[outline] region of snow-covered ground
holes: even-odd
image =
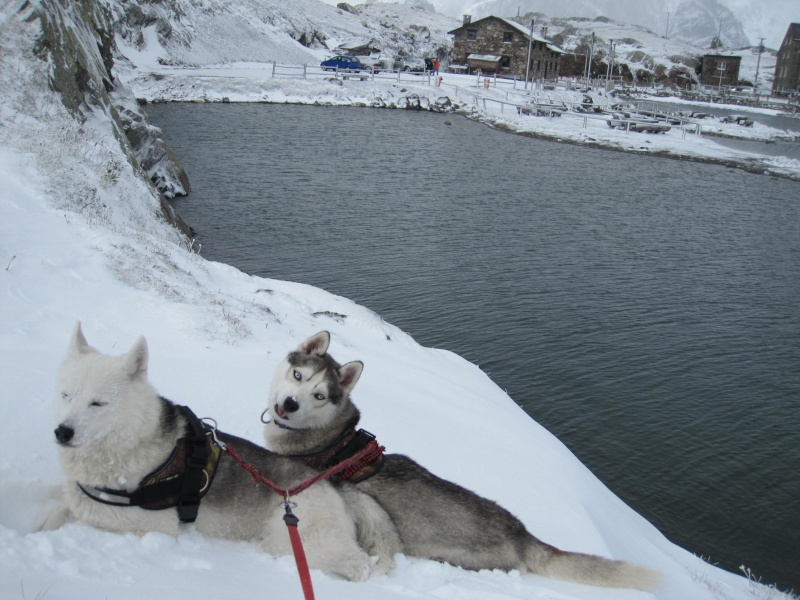
[[[435,78],[404,73],[398,81],[397,75],[382,74],[362,80],[354,76],[344,79],[322,74],[317,67],[308,66],[305,79],[301,65],[277,65],[275,78],[272,63],[238,63],[187,69],[156,65],[149,69],[126,72],[122,77],[138,97],[151,101],[269,102],[404,108],[418,105],[421,97],[423,107],[452,105],[471,118],[518,133],[543,137],[556,140],[687,159],[715,161],[753,170],[800,180],[800,159],[741,151],[718,144],[712,134],[746,140],[767,141],[800,139],[798,132],[777,129],[758,123],[751,127],[723,122],[716,118],[694,119],[688,124],[660,134],[638,133],[608,127],[606,115],[570,112],[557,118],[519,114],[516,106],[538,102],[546,104],[573,105],[582,103],[585,94],[574,91],[537,91],[533,97],[526,95],[521,83],[504,80],[491,80],[489,89],[484,87],[484,78],[443,72],[441,85],[437,87]],[[590,93],[594,106],[611,106],[621,101],[601,91]],[[730,114],[758,111],[773,115],[779,111],[730,105]],[[686,104],[688,112],[703,112],[708,104]],[[658,98],[659,100],[680,101],[674,98]]]
[[[150,377],[161,394],[215,419],[224,430],[261,442],[260,418],[272,370],[288,350],[314,332],[327,328],[333,335],[331,351],[338,360],[364,359],[367,368],[355,391],[366,428],[376,433],[390,452],[406,452],[437,473],[493,499],[517,514],[535,536],[562,548],[628,560],[650,566],[664,575],[665,585],[654,593],[590,588],[512,572],[471,572],[434,562],[399,556],[394,572],[359,583],[349,583],[320,572],[312,573],[318,599],[415,598],[597,600],[740,600],[784,597],[773,589],[716,568],[673,544],[608,490],[560,442],[530,418],[478,368],[446,350],[425,348],[366,308],[310,286],[248,276],[229,266],[204,260],[161,217],[156,193],[127,162],[106,115],[98,110],[80,125],[47,87],[46,65],[29,52],[33,33],[12,16],[17,5],[4,4],[1,14],[0,93],[0,294],[0,402],[5,420],[5,452],[0,464],[0,597],[12,599],[171,598],[301,598],[293,559],[263,555],[254,544],[205,538],[188,526],[181,536],[116,534],[74,523],[54,532],[37,531],[46,515],[59,503],[61,475],[53,435],[54,378],[75,321],[80,319],[90,343],[106,353],[124,353],[139,333],[147,337],[151,352]],[[436,87],[389,83],[270,80],[245,64],[252,77],[220,77],[221,70],[172,72],[162,79],[131,73],[128,79],[139,95],[252,100],[265,93],[294,101],[351,103],[376,97],[399,99],[426,89],[434,102],[442,93]],[[546,119],[523,117],[518,122],[548,123]],[[586,135],[579,123],[574,135]]]

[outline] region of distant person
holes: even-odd
[[[440,62],[438,58],[434,58],[432,62],[433,70],[433,74],[437,76],[439,72]]]

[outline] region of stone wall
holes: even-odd
[[[737,84],[739,80],[739,72],[741,61],[741,57],[736,56],[714,55],[705,55],[701,61],[701,68],[700,79],[701,83],[711,86],[732,86]]]
[[[502,56],[498,75],[523,78],[526,76],[527,61],[530,43],[528,36],[502,20],[492,17],[488,17],[473,23],[469,23],[454,31],[454,46],[452,54],[452,63],[468,65],[467,57],[471,54],[481,54]],[[531,48],[531,61],[529,79],[556,78],[559,74],[560,54],[549,49],[544,42],[535,40]]]
[[[793,23],[789,27],[781,46],[778,52],[772,91],[784,93],[792,91],[800,92],[800,23]]]

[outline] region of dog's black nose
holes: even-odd
[[[63,425],[60,425],[54,432],[57,440],[59,443],[64,444],[68,443],[74,436],[75,432],[73,428]]]
[[[290,413],[297,411],[299,409],[299,405],[295,399],[291,397],[285,399],[283,404],[283,408],[285,412]]]

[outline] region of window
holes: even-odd
[[[477,38],[477,30],[468,30],[467,35],[467,40],[470,41],[475,41]]]
[[[503,43],[512,43],[513,41],[513,32],[504,32],[503,37]]]
[[[511,60],[509,56],[504,55],[501,57],[501,61],[500,65],[502,69],[510,69]]]

